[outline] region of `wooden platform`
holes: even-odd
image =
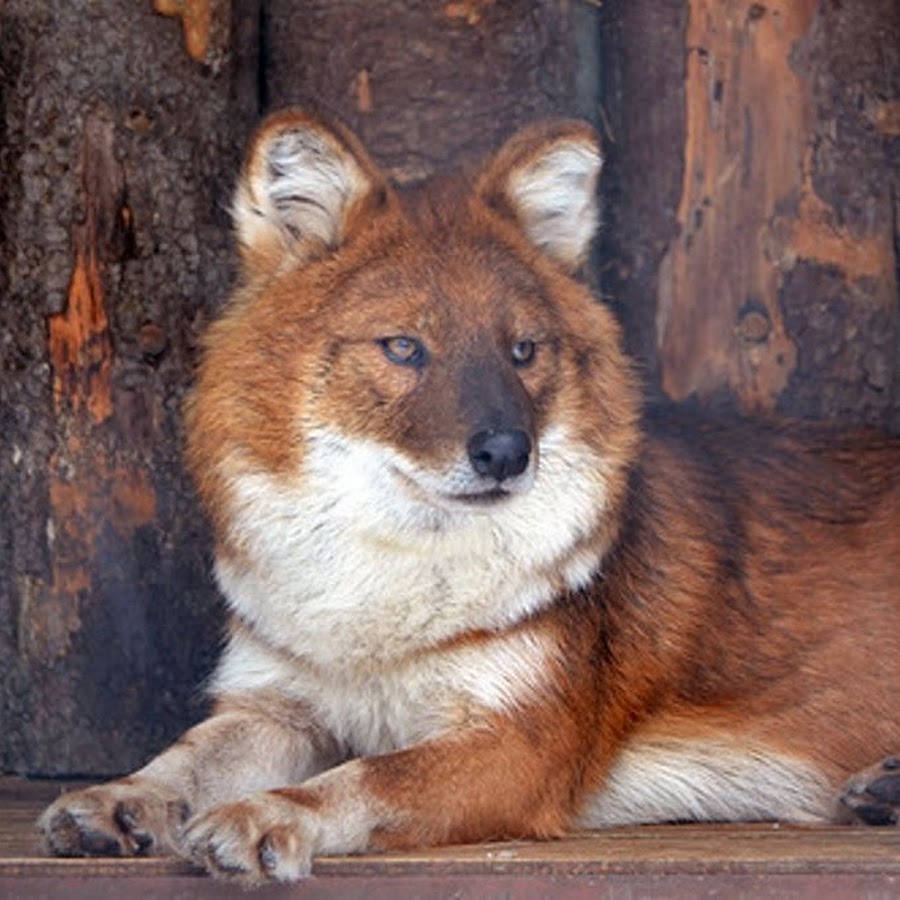
[[[616,829],[548,843],[515,843],[459,847],[389,855],[318,859],[311,879],[298,886],[269,886],[253,894],[219,884],[177,861],[165,859],[103,860],[49,859],[41,856],[33,824],[42,807],[62,790],[55,782],[30,782],[0,777],[0,898],[66,898],[70,900],[113,898],[177,898],[181,900],[257,896],[261,898],[366,898],[370,900],[398,900],[402,898],[598,898],[602,900],[656,900],[660,898],[811,898],[832,900],[900,898],[900,829],[786,827],[768,824],[747,826],[662,826]]]

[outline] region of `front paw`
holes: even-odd
[[[48,807],[37,822],[47,852],[59,856],[117,856],[162,855],[174,852],[180,830],[189,813],[187,805],[175,792],[161,784],[144,779],[126,779],[64,794]]]
[[[216,877],[235,881],[251,886],[269,882],[295,882],[310,874],[315,831],[314,812],[272,793],[260,793],[240,801],[219,806],[189,822],[183,836],[180,852],[191,861],[205,868]]]
[[[844,823],[863,824],[880,826],[900,824],[900,756],[892,756],[849,779],[839,797],[838,821]]]

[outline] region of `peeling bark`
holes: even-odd
[[[180,404],[191,378],[199,330],[227,290],[230,277],[227,199],[237,162],[235,147],[253,120],[236,123],[224,113],[233,104],[230,81],[189,59],[173,22],[124,0],[95,7],[53,2],[5,2],[0,13],[0,330],[0,731],[0,770],[17,772],[107,774],[136,766],[203,712],[195,687],[209,671],[221,634],[221,609],[209,576],[209,536],[180,463]]]
[[[727,389],[747,408],[895,425],[896,351],[888,357],[879,352],[885,328],[890,336],[885,343],[897,346],[897,288],[891,182],[897,178],[884,137],[863,120],[877,123],[884,107],[878,98],[886,76],[896,84],[896,49],[900,28],[896,4],[795,2],[763,4],[734,0],[724,3],[690,0],[686,41],[684,173],[677,218],[679,236],[670,246],[660,268],[656,323],[662,387],[672,397],[708,396]],[[845,329],[830,336],[838,345],[869,344],[863,353],[880,357],[880,373],[873,379],[841,353],[833,354],[834,366],[819,366],[817,379],[846,382],[846,398],[821,402],[801,387],[811,374],[807,360],[826,336],[809,315],[826,296],[829,308],[821,311],[858,325],[854,334]],[[874,57],[859,51],[868,44],[876,60],[893,59],[878,85],[858,76]],[[836,274],[840,287],[829,277],[830,290],[818,299],[811,290],[809,269]],[[860,35],[850,52],[857,70],[842,62],[835,41],[847,42],[848,31]],[[831,166],[842,173],[839,191],[825,191]],[[841,131],[856,133],[853,147],[838,148]],[[866,166],[857,184],[847,178],[859,165]],[[857,82],[856,97],[837,88]],[[877,174],[881,190],[871,191],[872,172]]]
[[[181,18],[185,48],[192,59],[211,66],[219,64],[228,47],[231,18],[231,4],[226,0],[154,0],[154,10],[162,15]]]

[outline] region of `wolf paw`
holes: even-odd
[[[879,763],[851,777],[845,785],[839,797],[838,819],[842,822],[880,826],[900,824],[900,756],[891,756]]]
[[[141,780],[123,780],[64,794],[48,807],[37,822],[47,852],[59,856],[123,856],[162,855],[174,852],[178,833],[189,812],[187,805],[175,792],[161,785]]]
[[[296,882],[310,873],[314,831],[312,814],[297,804],[273,794],[258,794],[240,801],[219,806],[189,822],[182,839],[181,852],[191,861],[205,868],[216,877],[235,881],[248,885],[258,885],[269,881],[282,882]]]

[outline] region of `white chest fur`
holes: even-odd
[[[400,665],[370,669],[367,673],[349,670],[321,672],[298,659],[273,649],[248,632],[240,632],[232,640],[221,661],[213,686],[216,693],[276,692],[281,699],[297,701],[336,740],[343,753],[354,756],[386,752],[408,746],[451,729],[472,724],[486,712],[502,711],[532,698],[540,692],[553,658],[555,648],[544,635],[524,629],[483,641],[409,659]]]
[[[601,459],[567,442],[564,433],[550,433],[540,443],[540,468],[531,491],[485,511],[447,510],[410,496],[395,473],[396,453],[382,446],[321,431],[308,442],[302,473],[290,481],[246,468],[230,480],[233,494],[231,539],[240,549],[242,562],[219,559],[216,573],[228,602],[263,642],[302,663],[304,673],[280,671],[276,680],[298,696],[314,695],[324,717],[332,710],[336,724],[356,721],[347,739],[367,745],[404,742],[420,727],[430,731],[428,710],[442,710],[440,718],[456,715],[462,699],[495,708],[514,701],[518,688],[527,693],[546,661],[546,648],[519,634],[493,642],[481,665],[465,647],[451,655],[430,654],[429,649],[471,631],[504,632],[550,602],[561,588],[581,586],[594,573],[599,560],[576,553],[572,548],[595,528],[607,498]],[[263,661],[233,647],[220,672],[219,684],[235,690],[241,677],[261,686],[270,680]],[[365,694],[366,702],[345,710],[344,696]]]
[[[233,496],[231,538],[249,564],[220,559],[216,567],[220,585],[234,610],[268,640],[327,669],[392,662],[471,630],[503,630],[548,603],[561,588],[582,586],[598,566],[597,558],[580,558],[571,548],[592,531],[603,512],[606,494],[601,465],[595,457],[570,445],[562,434],[549,434],[541,443],[539,472],[530,492],[485,511],[446,510],[410,497],[392,470],[393,450],[368,442],[349,441],[325,432],[309,442],[302,473],[291,482],[261,472],[245,471],[232,479]]]

